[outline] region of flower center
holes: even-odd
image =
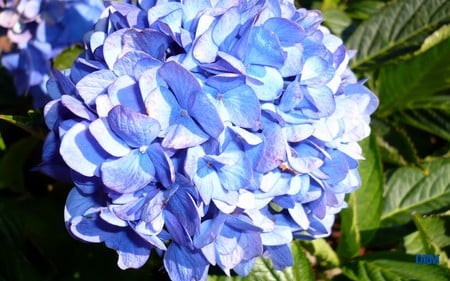
[[[140,153],[144,154],[148,150],[148,146],[147,145],[143,145],[139,147],[139,149]]]
[[[188,116],[188,111],[185,109],[181,109],[180,114],[183,118],[184,117]]]

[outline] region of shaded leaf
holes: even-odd
[[[37,138],[44,139],[46,134],[45,127],[41,115],[33,111],[29,111],[28,116],[10,115],[6,115],[0,114],[0,119],[10,123],[26,131]]]
[[[402,111],[397,118],[401,121],[409,125],[430,133],[440,137],[450,142],[450,109],[442,110],[438,110],[424,109],[422,110],[410,110]],[[446,97],[447,101],[441,104],[444,105],[450,101],[450,96]]]
[[[381,63],[391,58],[415,49],[419,48],[429,33],[450,20],[450,2],[446,0],[400,0],[398,1],[392,1],[376,14],[360,25],[350,37],[347,42],[347,46],[352,49],[357,49],[358,52],[352,64],[352,68],[358,68],[379,67]]]
[[[38,143],[38,141],[34,138],[27,138],[18,141],[11,145],[5,153],[3,157],[0,161],[0,188],[8,188],[14,191],[19,192],[25,192],[25,167],[28,159],[31,153]]]
[[[380,101],[380,105],[377,112],[377,116],[386,116],[391,114],[396,111],[411,108],[410,104],[414,104],[416,109],[419,104],[415,100],[422,100],[431,96],[434,94],[450,88],[450,79],[448,79],[448,73],[450,73],[450,65],[448,60],[444,59],[450,57],[450,39],[447,39],[427,51],[400,63],[388,66],[382,69],[379,76],[378,89]]]
[[[410,221],[412,212],[428,213],[444,207],[448,207],[450,200],[450,158],[444,158],[431,161],[423,164],[424,171],[414,167],[403,167],[396,170],[389,179],[386,184],[384,195],[384,207],[382,217],[382,225],[401,224]]]
[[[436,281],[447,281],[450,271],[439,266],[419,265],[415,265],[415,256],[409,255],[405,255],[392,252],[379,252],[374,254],[370,254],[363,257],[352,260],[351,262],[343,266],[343,270],[344,274],[353,280],[361,281],[370,280],[368,281],[376,280],[380,281],[389,280],[406,280],[427,281],[431,280]]]
[[[365,0],[361,0],[363,1],[350,1],[350,3],[348,3],[348,6],[345,11],[349,16],[355,19],[365,20],[378,11],[382,8],[384,7],[385,3],[381,1]]]

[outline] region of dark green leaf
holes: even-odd
[[[359,1],[350,1],[345,11],[350,17],[356,19],[365,20],[378,11],[382,8],[384,7],[385,3],[381,1],[363,0]]]
[[[4,151],[6,149],[6,145],[2,136],[1,131],[0,134],[0,151]]]
[[[378,89],[380,101],[380,105],[377,112],[377,116],[386,116],[391,114],[396,111],[412,108],[417,108],[421,105],[416,100],[422,101],[428,98],[434,94],[450,88],[450,79],[448,79],[448,73],[450,73],[450,65],[449,60],[444,59],[450,57],[450,39],[447,39],[430,49],[418,55],[394,65],[387,66],[381,70],[379,78]],[[430,103],[424,103],[425,107]]]
[[[426,37],[433,31],[449,21],[450,17],[450,2],[446,0],[401,0],[397,1],[393,1],[358,27],[350,37],[347,42],[347,46],[352,49],[357,49],[358,52],[352,64],[352,68],[358,68],[379,67],[381,62],[385,61],[391,58],[410,51],[419,48]]]
[[[418,165],[419,161],[415,146],[406,130],[397,124],[393,123],[390,124],[378,119],[374,119],[372,123],[373,132],[376,136],[376,140],[379,150],[383,162],[399,165],[403,165],[410,163]]]
[[[42,116],[34,111],[28,111],[29,116],[7,115],[0,114],[0,119],[10,123],[26,131],[35,137],[40,139],[44,139],[46,134],[45,126],[43,123]]]
[[[423,165],[424,170],[413,167],[403,167],[396,170],[389,179],[386,185],[384,196],[384,207],[382,217],[382,225],[401,224],[411,221],[413,212],[428,213],[449,206],[450,198],[450,158],[443,158],[428,162]]]
[[[359,281],[370,281],[375,280],[380,281],[401,280],[410,281],[408,280],[425,281],[447,281],[450,275],[450,271],[439,266],[421,265],[415,264],[415,256],[399,254],[391,252],[378,252],[378,253],[367,255],[363,257],[352,260],[351,262],[343,266],[343,272],[351,279]]]
[[[11,145],[8,149],[3,157],[0,161],[0,188],[8,188],[17,192],[24,192],[25,190],[24,180],[25,170],[25,165],[31,153],[38,143],[38,140],[34,138],[27,138],[18,141]]]
[[[430,133],[440,137],[450,142],[450,109],[446,110],[418,109],[416,110],[407,110],[400,112],[397,118],[400,122],[403,122],[409,125]],[[450,96],[445,98],[450,101]],[[448,103],[447,101],[442,104]]]
[[[261,258],[257,259],[251,273],[244,278],[235,276],[231,277],[224,276],[210,275],[208,279],[210,281],[262,281],[260,280],[269,281],[290,281],[295,280],[304,281],[313,281],[314,279],[310,264],[305,252],[299,242],[293,242],[291,246],[292,252],[294,259],[294,266],[289,267],[282,271],[278,271],[273,268],[270,260]]]

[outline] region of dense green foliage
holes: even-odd
[[[342,37],[348,48],[359,50],[350,65],[361,79],[368,78],[367,86],[380,98],[380,105],[372,120],[372,136],[361,143],[366,159],[359,165],[363,186],[347,198],[349,207],[338,216],[332,236],[324,239],[296,242],[292,245],[296,265],[281,272],[273,270],[269,262],[263,259],[258,260],[251,275],[245,278],[223,276],[219,270],[211,272],[210,281],[265,280],[448,280],[450,273],[450,15],[450,2],[446,0],[340,0],[299,1],[298,6],[322,10],[326,25],[336,34]],[[116,254],[100,245],[83,244],[71,238],[64,228],[63,213],[65,197],[71,186],[56,182],[32,170],[40,161],[40,150],[46,133],[41,111],[31,111],[31,99],[15,97],[9,76],[3,69],[0,73],[0,248],[0,280],[100,280],[144,280],[167,279],[159,259],[152,259],[143,269],[122,271],[116,267]],[[69,65],[80,49],[74,48],[62,54],[55,62],[55,66],[62,69]],[[439,265],[416,264],[416,254],[440,255]]]

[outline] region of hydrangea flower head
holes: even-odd
[[[45,106],[46,122],[51,131],[45,144],[42,170],[53,176],[67,175],[75,184],[67,199],[65,213],[66,225],[72,235],[84,241],[103,242],[119,254],[119,268],[138,268],[144,264],[153,249],[161,255],[171,280],[206,280],[209,266],[217,265],[227,274],[247,275],[259,256],[270,257],[278,270],[293,264],[289,245],[293,239],[309,239],[328,236],[336,213],[346,206],[344,196],[359,187],[358,161],[362,158],[358,142],[370,134],[370,117],[379,101],[347,67],[352,52],[346,50],[341,40],[321,25],[320,12],[297,9],[289,0],[187,1],[139,1],[135,4],[113,2],[87,37],[85,50],[69,71],[56,73],[48,84],[48,91],[57,98]]]
[[[22,95],[26,93],[33,95],[35,106],[43,106],[51,98],[46,96],[46,83],[51,72],[51,60],[68,47],[76,43],[81,43],[84,33],[90,30],[104,8],[103,0],[83,0],[79,1],[67,0],[6,0],[0,2],[0,16],[1,60],[2,64],[12,75],[18,94]]]

